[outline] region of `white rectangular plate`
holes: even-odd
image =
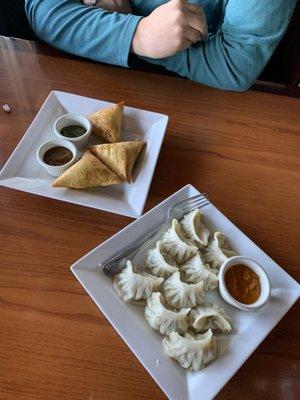
[[[73,113],[85,116],[98,110],[113,105],[111,103],[58,91],[52,91],[47,98],[25,134],[0,173],[0,185],[68,202],[103,210],[136,218],[142,214],[145,203],[166,129],[168,117],[165,115],[129,107],[125,107],[125,119],[122,131],[122,140],[141,140],[147,142],[147,147],[139,157],[133,173],[133,183],[129,184],[125,183],[118,185],[81,190],[73,190],[62,188],[51,188],[52,179],[38,163],[36,159],[36,152],[39,145],[45,141],[55,137],[53,127],[57,118],[67,113]],[[92,137],[91,143],[99,143],[101,139]]]
[[[215,207],[211,204],[202,209],[204,221],[211,231],[220,230],[228,239],[230,246],[240,254],[254,258],[264,267],[270,278],[272,293],[270,301],[262,308],[255,312],[243,312],[232,307],[223,302],[217,290],[214,295],[214,301],[221,305],[234,321],[234,332],[230,335],[218,337],[219,357],[203,370],[196,372],[187,371],[180,367],[176,362],[165,355],[162,346],[162,336],[150,328],[143,315],[144,307],[125,303],[120,299],[114,290],[112,280],[104,275],[98,266],[125,246],[135,243],[145,231],[151,230],[162,223],[169,207],[181,200],[199,193],[193,186],[187,185],[95,249],[74,264],[71,269],[75,275],[100,309],[157,383],[171,400],[205,400],[213,398],[235,373],[253,352],[299,297],[299,285],[281,268],[234,225]]]

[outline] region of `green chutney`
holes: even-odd
[[[62,135],[68,138],[75,138],[79,137],[83,135],[87,132],[85,128],[79,125],[70,125],[63,127],[60,131],[61,135]]]

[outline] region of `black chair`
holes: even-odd
[[[24,0],[0,0],[0,35],[4,36],[21,38],[29,40],[37,40],[37,38],[34,34],[29,24],[25,13],[24,6]]]

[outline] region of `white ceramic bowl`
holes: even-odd
[[[85,117],[80,115],[74,114],[65,114],[56,120],[54,127],[54,131],[57,137],[64,140],[67,140],[73,143],[78,149],[82,149],[88,145],[89,138],[92,131],[92,125],[90,121]],[[86,133],[79,137],[75,138],[69,138],[64,136],[60,133],[61,129],[70,125],[79,125],[83,127],[86,131]]]
[[[56,139],[47,141],[40,145],[36,153],[37,159],[41,166],[43,166],[46,171],[51,175],[55,177],[58,177],[77,161],[78,155],[78,151],[75,145],[69,141],[60,139]],[[43,159],[45,152],[51,148],[56,146],[60,146],[68,148],[72,152],[73,156],[71,160],[67,163],[63,165],[57,166],[49,165],[44,162]]]
[[[226,302],[242,310],[247,311],[253,311],[261,307],[269,300],[271,291],[270,282],[268,276],[264,270],[261,265],[254,260],[250,258],[242,256],[234,256],[225,261],[221,267],[219,273],[219,290],[221,295]],[[261,292],[259,297],[257,301],[251,304],[245,304],[241,303],[234,298],[229,292],[226,286],[225,281],[225,274],[227,269],[238,264],[245,265],[251,269],[259,276],[260,280]]]

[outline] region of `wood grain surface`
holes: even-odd
[[[296,280],[300,279],[299,213],[300,195],[300,100],[257,92],[233,93],[215,90],[180,78],[118,68],[46,54],[38,54],[29,42],[20,42],[2,38],[0,42],[0,104],[8,103],[13,111],[9,115],[0,109],[0,168],[5,163],[50,91],[55,89],[115,102],[123,100],[130,106],[168,114],[170,120],[146,206],[146,211],[189,182],[207,194],[213,203]],[[65,203],[1,187],[0,196],[0,400],[72,399],[77,400],[162,399],[166,397],[98,309],[68,269],[72,263],[131,222],[130,218]],[[299,349],[299,302],[290,311],[220,393],[216,399],[282,399],[295,400],[300,398],[299,377],[300,372]]]

